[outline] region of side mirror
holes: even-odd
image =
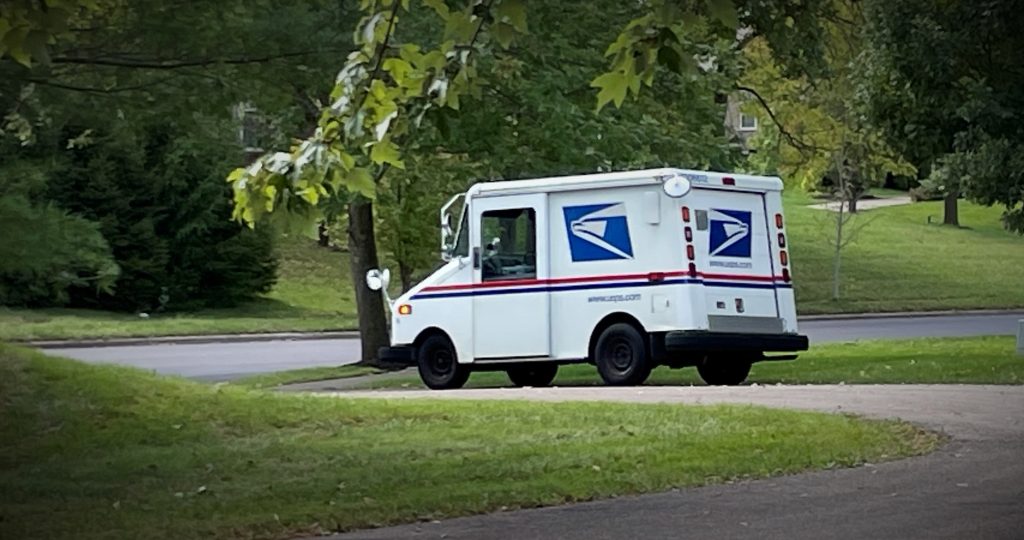
[[[369,289],[376,291],[382,290],[386,290],[390,281],[390,272],[387,268],[382,271],[379,269],[370,269],[365,276],[366,283]]]
[[[447,236],[453,235],[453,230],[451,224],[451,214],[445,214],[442,219],[441,224],[441,228],[443,233]]]

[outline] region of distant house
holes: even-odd
[[[238,127],[237,136],[238,142],[242,145],[246,163],[250,163],[265,153],[265,143],[270,133],[270,126],[268,120],[252,104],[243,102],[236,105],[233,109],[233,115]]]
[[[724,122],[726,133],[731,142],[739,146],[744,154],[749,152],[749,141],[758,131],[759,128],[758,117],[744,113],[741,109],[746,102],[746,100],[738,94],[730,94],[727,99],[727,104]]]

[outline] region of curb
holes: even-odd
[[[1024,318],[1024,310],[1016,309],[1006,310],[956,310],[913,312],[852,313],[844,314],[830,314],[798,316],[798,322],[809,321],[854,320],[875,319],[925,318],[936,318],[958,316],[989,316],[1018,315]]]
[[[289,332],[267,333],[223,334],[175,336],[116,338],[100,339],[64,340],[38,340],[14,342],[42,349],[108,347],[113,346],[195,344],[250,342],[289,341],[316,340],[321,339],[359,339],[359,331],[325,331],[323,332]]]
[[[323,332],[288,332],[266,333],[222,334],[176,336],[112,338],[104,339],[58,340],[34,340],[13,342],[42,349],[108,347],[118,346],[228,343],[246,342],[293,341],[328,339],[359,339],[359,331],[325,331]],[[810,315],[798,317],[798,322],[913,318],[935,317],[1020,315],[1024,319],[1024,310],[980,310],[913,312],[862,313]]]

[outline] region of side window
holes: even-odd
[[[531,279],[536,277],[536,214],[532,208],[487,211],[482,214],[481,233],[481,265],[483,281],[496,280]]]
[[[468,216],[467,207],[464,205],[458,229],[456,243],[453,250],[453,256],[460,257],[469,257],[469,237]]]

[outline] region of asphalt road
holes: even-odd
[[[347,392],[343,395],[397,398],[521,399],[550,401],[585,400],[685,403],[738,403],[861,414],[880,418],[896,417],[946,432],[953,440],[927,456],[849,469],[801,474],[777,478],[547,508],[508,512],[365,531],[329,537],[333,540],[426,539],[520,540],[533,539],[591,540],[614,539],[713,539],[754,538],[788,540],[832,539],[1019,539],[1024,537],[1024,412],[1024,386],[909,385],[875,386],[816,386],[688,387],[503,389],[438,391]]]
[[[48,348],[45,352],[95,363],[116,363],[203,380],[226,380],[253,374],[317,366],[342,365],[359,361],[360,343],[355,339],[299,339],[298,340],[215,343],[163,344],[76,347],[72,348]],[[812,343],[861,339],[946,336],[1009,335],[1016,333],[1017,321],[1024,317],[1024,312],[998,314],[929,316],[897,318],[869,318],[834,320],[813,320],[800,322],[800,329],[810,337]]]

